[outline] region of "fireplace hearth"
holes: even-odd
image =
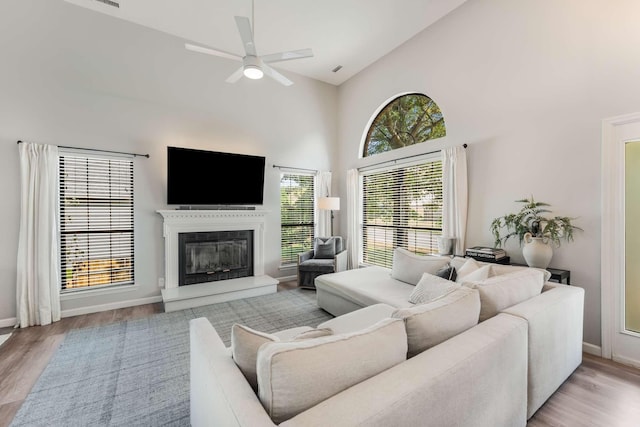
[[[179,233],[179,286],[253,276],[253,230],[240,230],[238,231],[220,231]]]
[[[165,241],[165,267],[164,288],[161,292],[165,311],[172,311],[212,304],[240,298],[248,298],[276,292],[279,281],[265,274],[265,228],[267,211],[261,209],[249,210],[239,209],[237,210],[161,210],[157,212],[163,217],[163,234]]]

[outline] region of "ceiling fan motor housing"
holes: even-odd
[[[262,61],[257,57],[252,55],[248,55],[243,58],[243,74],[247,77],[251,79],[258,79],[262,78],[264,74],[262,68]]]

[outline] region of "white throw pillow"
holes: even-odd
[[[248,327],[238,324],[233,324],[231,332],[231,344],[232,358],[254,390],[257,391],[258,387],[257,385],[256,364],[258,349],[264,344],[270,342],[280,342],[279,338],[274,335],[257,331]]]
[[[435,274],[441,268],[448,264],[450,260],[450,257],[434,256],[424,255],[426,256],[417,255],[403,248],[394,248],[391,277],[395,279],[413,285],[417,285],[421,278],[423,273]]]
[[[422,277],[412,292],[409,297],[409,302],[416,304],[421,304],[430,302],[451,292],[460,287],[461,285],[455,282],[427,273],[423,273]]]
[[[481,308],[479,317],[481,321],[487,320],[507,308],[540,294],[544,283],[544,274],[540,269],[527,269],[516,271],[512,273],[492,277],[482,281],[470,283],[471,286],[479,291],[480,296]]]
[[[406,360],[407,338],[403,321],[387,318],[363,330],[353,333],[323,337],[305,341],[270,343],[261,347],[258,353],[257,371],[260,401],[274,423],[279,424],[310,408],[336,394]]]
[[[480,310],[480,300],[478,291],[467,287],[460,287],[452,292],[430,303],[396,310],[391,317],[404,320],[407,334],[408,346],[408,357],[412,357],[476,325],[478,321]]]
[[[475,282],[485,280],[493,276],[493,265],[483,265],[471,271],[467,270],[465,272],[462,276],[458,275],[456,278],[456,283]]]

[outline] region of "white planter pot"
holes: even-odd
[[[530,233],[526,233],[524,236],[525,245],[522,252],[526,262],[529,267],[533,267],[545,269],[548,267],[553,255],[553,248],[541,237],[533,237]]]

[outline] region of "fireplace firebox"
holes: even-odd
[[[240,230],[236,231],[219,231],[178,233],[179,279],[179,286],[253,276],[253,230]]]

